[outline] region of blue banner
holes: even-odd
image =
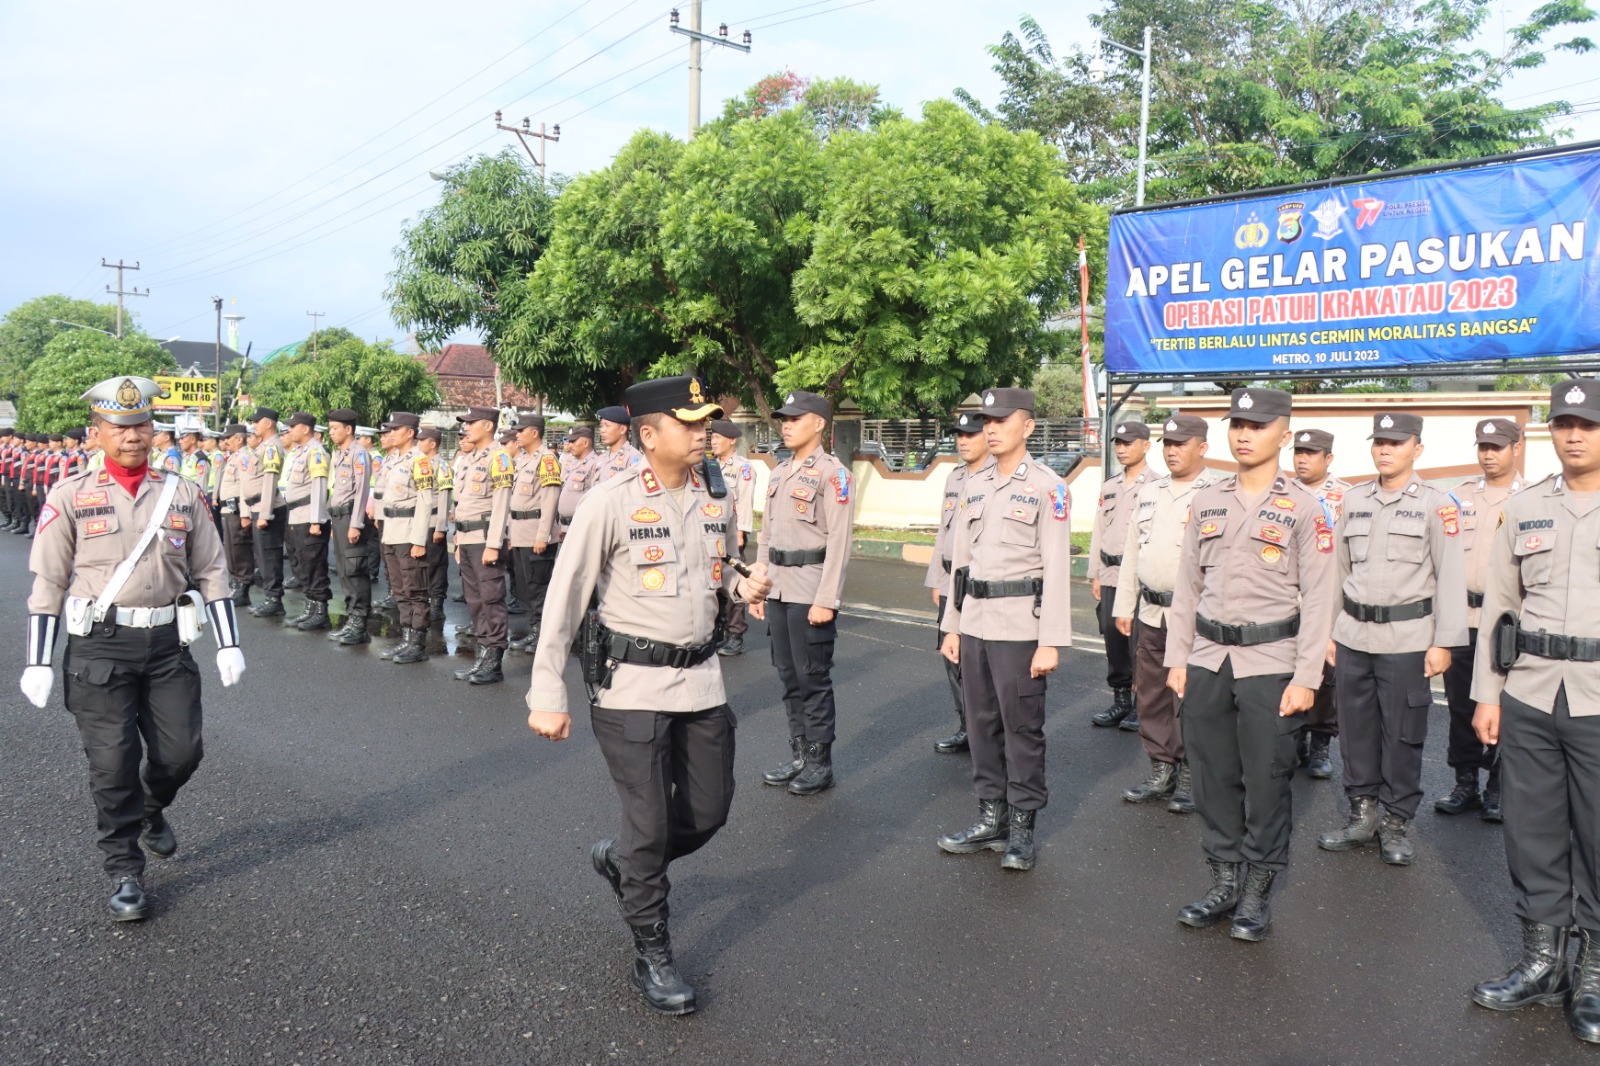
[[[1111,218],[1104,360],[1110,372],[1156,377],[1178,373],[1254,378],[1360,370],[1385,373],[1432,364],[1600,352],[1600,152],[1586,152],[1180,208],[1116,215]]]

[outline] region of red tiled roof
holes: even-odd
[[[416,356],[437,379],[444,407],[493,406],[495,402],[495,362],[486,346],[474,344],[449,343],[439,352],[421,353]],[[501,391],[506,404],[522,407],[534,406],[537,400],[527,391],[504,382]]]
[[[495,390],[493,378],[483,379],[449,378],[440,377],[439,382],[441,406],[447,409],[462,408],[473,406],[495,406]],[[536,398],[522,389],[504,382],[501,391],[505,404],[522,408],[537,406]]]
[[[430,372],[440,377],[493,378],[495,366],[492,356],[486,346],[473,344],[449,343],[439,352],[421,353],[418,357]]]

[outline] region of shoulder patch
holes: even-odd
[[[834,495],[836,503],[845,504],[850,501],[851,482],[851,476],[842,466],[834,472],[831,479],[834,489]]]
[[[1070,509],[1070,494],[1065,484],[1060,481],[1051,487],[1050,494],[1053,519],[1059,521],[1065,521],[1068,517]]]
[[[310,478],[326,478],[329,474],[329,464],[327,452],[319,447],[311,451],[308,458],[307,473]]]
[[[561,484],[561,475],[559,463],[554,453],[545,453],[540,460],[538,470],[538,482],[540,487],[549,487]]]
[[[45,503],[40,510],[36,530],[37,533],[42,533],[54,519],[59,516],[59,512],[49,503]]]

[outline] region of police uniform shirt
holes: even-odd
[[[1176,483],[1170,474],[1139,487],[1123,550],[1122,571],[1129,579],[1118,582],[1112,617],[1132,619],[1136,610],[1141,623],[1157,627],[1165,625],[1169,608],[1146,600],[1141,594],[1141,586],[1157,593],[1172,593],[1176,586],[1186,529],[1190,520],[1193,497],[1210,482],[1204,472],[1187,483]]]
[[[445,461],[436,453],[432,460],[435,479],[435,488],[431,513],[431,528],[434,534],[448,534],[449,526],[453,511],[452,500],[455,493],[455,463]],[[457,463],[461,459],[458,452]]]
[[[256,519],[270,519],[277,508],[284,506],[285,502],[280,483],[285,467],[285,457],[282,443],[276,435],[263,441],[256,450],[255,476],[254,483],[246,493],[247,497],[259,497],[255,503],[248,505]]]
[[[955,520],[960,512],[962,496],[969,473],[968,465],[963,462],[957,464],[947,476],[944,488],[940,520],[925,579],[925,587],[943,589],[947,583],[951,565],[952,551],[950,539]],[[986,466],[995,461],[992,457],[986,460]]]
[[[818,449],[797,464],[791,457],[778,465],[770,478],[757,563],[769,563],[771,550],[794,551],[825,550],[822,564],[769,566],[772,588],[768,598],[779,602],[806,603],[835,610],[840,606],[840,595],[851,550],[854,504],[851,474],[835,456]]]
[[[1413,476],[1403,488],[1386,492],[1376,479],[1347,493],[1338,535],[1338,569],[1343,595],[1358,604],[1397,605],[1433,598],[1432,614],[1420,618],[1389,623],[1361,622],[1341,609],[1335,618],[1334,640],[1361,653],[1378,654],[1426,651],[1429,647],[1454,648],[1467,643],[1467,609],[1464,565],[1461,547],[1460,509],[1449,495]]]
[[[412,449],[391,457],[385,465],[383,478],[382,523],[382,543],[386,545],[408,544],[415,547],[426,547],[431,542],[432,518],[438,465],[413,444]]]
[[[1087,574],[1091,581],[1098,579],[1103,587],[1115,587],[1120,577],[1120,565],[1107,564],[1102,558],[1102,553],[1115,556],[1125,543],[1128,524],[1135,506],[1134,501],[1138,488],[1150,480],[1150,471],[1147,465],[1131,483],[1127,481],[1125,472],[1115,475],[1104,482],[1091,534]]]
[[[40,512],[29,563],[35,578],[27,606],[30,614],[61,615],[67,595],[91,599],[98,597],[151,522],[167,477],[180,480],[156,537],[141,556],[115,601],[120,606],[150,608],[170,606],[188,589],[195,586],[208,603],[231,595],[221,541],[200,488],[176,474],[151,468],[134,498],[106,470],[86,471],[65,480],[50,493]]]
[[[603,483],[633,468],[642,462],[642,455],[632,443],[624,439],[618,448],[602,457],[598,480]]]
[[[372,486],[371,460],[365,450],[352,443],[347,443],[333,452],[331,468],[332,483],[329,493],[329,509],[348,509],[349,527],[353,529],[365,528],[367,518],[366,513]]]
[[[1353,486],[1349,483],[1330,475],[1321,486],[1311,489],[1322,504],[1330,523],[1336,528],[1341,520],[1345,496],[1352,490]]]
[[[739,575],[723,562],[728,528],[725,511],[691,470],[680,501],[664,488],[649,465],[641,465],[595,489],[578,512],[552,574],[527,703],[530,710],[566,712],[568,706],[563,674],[569,648],[593,593],[598,593],[600,622],[617,633],[682,646],[699,646],[711,641],[719,608],[717,589],[734,590]],[[684,669],[623,663],[616,666],[609,685],[598,692],[597,705],[607,709],[697,713],[727,702],[719,658],[714,655],[698,665]]]
[[[288,520],[290,525],[324,524],[328,523],[328,483],[330,464],[327,452],[319,442],[311,440],[294,448],[289,454],[287,475],[284,479],[284,494],[289,507]]]
[[[223,466],[223,473],[219,494],[220,503],[233,514],[248,514],[248,509],[243,500],[250,492],[255,480],[256,452],[246,444],[234,451],[226,456]]]
[[[458,454],[455,464],[455,519],[457,544],[483,544],[498,550],[505,542],[509,528],[512,492],[515,473],[512,457],[505,448],[497,444],[488,444],[473,451]],[[477,523],[487,521],[487,529],[463,529],[463,523]]]
[[[1566,489],[1564,478],[1555,475],[1507,499],[1490,553],[1482,617],[1491,623],[1506,611],[1519,612],[1524,633],[1541,631],[1583,638],[1600,638],[1600,510],[1600,494],[1574,494]],[[1478,703],[1500,705],[1504,694],[1546,713],[1553,713],[1558,689],[1565,684],[1569,713],[1574,717],[1600,715],[1600,662],[1575,662],[1521,654],[1505,677],[1493,670],[1493,624],[1486,624],[1479,631],[1471,698]]]
[[[601,480],[601,461],[597,453],[592,451],[580,459],[571,456],[563,468],[561,489],[558,499],[558,516],[561,538],[565,539],[579,505],[585,497]]]
[[[1335,555],[1335,535],[1317,498],[1301,484],[1280,472],[1266,492],[1246,498],[1235,474],[1211,482],[1192,497],[1172,607],[1167,613],[1168,637],[1164,665],[1170,668],[1196,667],[1216,671],[1229,659],[1235,679],[1291,673],[1291,685],[1315,690],[1321,686],[1328,642],[1338,604],[1338,573]],[[1196,631],[1196,615],[1221,624],[1271,624],[1300,616],[1298,635],[1247,647],[1218,644]]]
[[[1071,551],[1070,498],[1066,485],[1051,470],[1026,453],[1013,472],[1003,480],[995,461],[967,479],[960,510],[951,533],[952,569],[945,586],[946,607],[940,631],[992,641],[1027,641],[1060,648],[1071,646],[1070,563]],[[968,594],[959,609],[954,598],[954,573],[966,567],[969,580],[1006,581],[1041,578],[1045,584],[1036,609],[1034,596],[978,598]]]
[[[728,493],[728,500],[733,507],[736,518],[736,531],[748,534],[753,532],[754,465],[734,452],[719,464]],[[737,538],[731,538],[731,543],[737,548]]]
[[[211,460],[208,454],[198,448],[184,456],[180,471],[181,475],[205,489],[210,488],[211,474]]]
[[[1480,596],[1484,594],[1493,540],[1505,502],[1524,487],[1521,477],[1516,475],[1508,485],[1492,486],[1483,477],[1458,487],[1453,496],[1458,501],[1460,512],[1461,545],[1464,561],[1466,590],[1471,595]],[[1468,604],[1468,625],[1471,630],[1479,627],[1482,610]]]
[[[511,500],[510,543],[512,547],[531,547],[541,542],[548,544],[556,541],[557,502],[560,495],[562,482],[559,462],[554,452],[542,446],[533,452],[524,452],[517,455]]]

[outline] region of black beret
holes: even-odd
[[[251,419],[252,422],[257,422],[264,419],[269,419],[275,423],[279,421],[280,417],[279,412],[274,409],[267,407],[257,407],[254,412]]]
[[[355,410],[346,408],[330,410],[325,416],[325,420],[330,423],[339,422],[354,427],[360,422],[359,414]]]
[[[629,407],[623,406],[607,406],[596,411],[596,418],[627,426],[631,420]]]
[[[710,431],[724,437],[731,439],[739,439],[742,435],[742,429],[734,423],[726,419],[715,419],[710,424]]]
[[[311,414],[304,412],[295,412],[290,415],[287,421],[288,426],[304,426],[310,428],[316,428],[316,420]]]

